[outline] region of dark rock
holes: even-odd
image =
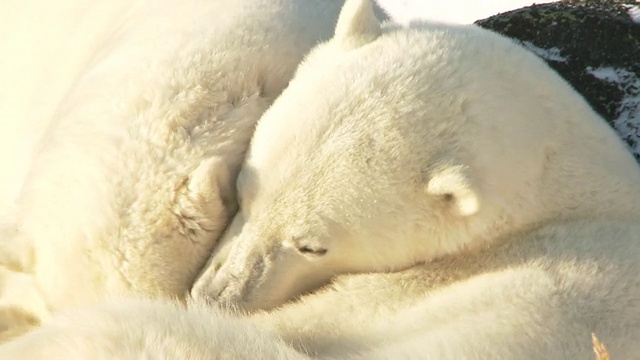
[[[640,24],[633,21],[630,9],[640,9],[639,5],[636,1],[596,0],[565,0],[555,3],[534,5],[477,21],[476,24],[515,39],[542,58],[581,93],[595,110],[612,125],[630,147],[635,157],[640,161]]]

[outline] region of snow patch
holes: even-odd
[[[602,67],[595,69],[591,67],[587,67],[586,71],[598,79],[613,83],[619,84],[623,82],[622,78],[626,78],[634,74],[622,69],[617,69],[610,67]]]
[[[561,49],[554,47],[547,49],[541,48],[536,46],[532,43],[527,41],[521,41],[521,44],[525,46],[526,48],[545,60],[557,62],[566,62],[569,58],[561,55]]]
[[[624,96],[620,102],[617,112],[618,117],[613,120],[614,127],[625,142],[630,146],[635,158],[640,159],[640,77],[633,72],[624,69],[608,67],[601,67],[597,68],[587,67],[586,72],[599,79],[616,85],[620,90],[624,92]]]
[[[628,14],[632,20],[632,21],[636,23],[640,23],[640,6],[638,5],[623,5],[627,10]]]

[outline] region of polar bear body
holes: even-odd
[[[549,219],[595,218],[636,220],[640,215],[640,168],[613,131],[566,82],[531,53],[502,36],[474,27],[416,23],[406,30],[393,25],[380,26],[376,19],[360,15],[348,17],[344,11],[332,40],[316,48],[300,66],[293,81],[260,120],[238,180],[240,210],[192,292],[196,295],[242,305],[247,309],[272,307],[328,281],[334,274],[398,270],[451,253],[488,244],[497,237]]]
[[[621,222],[588,220],[545,224],[497,239],[493,246],[477,251],[451,255],[401,272],[352,275],[342,275],[329,287],[269,313],[259,313],[250,318],[240,318],[196,304],[179,305],[154,301],[124,300],[58,314],[39,328],[0,347],[0,358],[59,359],[125,359],[154,358],[190,359],[254,359],[258,354],[265,359],[426,359],[587,359],[592,357],[591,333],[595,332],[614,358],[633,359],[640,356],[635,340],[640,336],[640,310],[637,299],[640,280],[637,276],[640,266],[636,260],[640,253],[640,225]]]
[[[268,313],[258,313],[253,319],[258,323],[275,327],[284,341],[299,349],[305,349],[322,357],[373,359],[415,358],[420,359],[580,359],[593,357],[591,333],[595,333],[606,346],[613,358],[637,358],[640,354],[636,341],[640,334],[640,281],[635,275],[640,268],[637,260],[640,256],[640,226],[624,221],[577,220],[545,223],[496,239],[492,246],[445,256],[431,262],[399,272],[340,275],[329,287]]]
[[[0,264],[10,270],[31,274],[49,309],[53,310],[106,297],[127,295],[183,297],[236,207],[233,183],[258,118],[288,83],[304,54],[318,42],[331,36],[342,1],[243,0],[234,2],[194,0],[178,3],[167,1],[138,4],[130,8],[106,35],[50,122],[35,153],[33,162],[16,205],[14,223],[3,229]]]
[[[432,344],[435,358],[464,358],[480,352],[489,358],[578,358],[590,350],[590,335],[593,330],[622,358],[634,358],[640,303],[640,287],[633,274],[639,269],[637,222],[640,217],[640,168],[615,134],[572,88],[537,57],[504,37],[473,27],[418,23],[405,28],[377,23],[366,0],[352,0],[345,5],[332,40],[316,48],[300,66],[292,82],[260,120],[238,180],[239,211],[192,290],[193,297],[248,310],[273,309],[346,273],[363,273],[363,293],[339,285],[329,298],[311,296],[289,312],[285,304],[278,326],[295,337],[311,339],[302,347],[330,352],[335,346],[318,345],[331,339],[348,346],[363,337],[363,348],[387,343],[391,349]],[[399,320],[393,329],[378,331],[377,343],[365,330],[385,327],[390,318]],[[513,242],[514,250],[496,264],[514,264],[491,268],[504,251],[501,242]],[[377,292],[377,277],[396,277],[386,291]],[[344,318],[346,331],[330,325]],[[470,257],[468,268],[463,261],[445,261]],[[314,318],[312,312],[326,312]]]
[[[359,275],[341,275],[329,288],[268,313],[258,313],[253,320],[270,328],[239,331],[269,342],[265,354],[281,354],[283,341],[323,357],[376,359],[401,358],[451,359],[468,358],[582,358],[591,355],[590,336],[594,331],[616,358],[636,358],[640,303],[638,227],[638,167],[619,141],[571,89],[508,41],[479,30],[425,25],[409,30],[386,28],[377,33],[374,21],[358,12],[340,19],[336,38],[310,56],[291,85],[261,121],[239,183],[241,210],[220,248],[196,285],[194,295],[252,309],[274,307],[342,272],[371,272]],[[510,103],[477,91],[463,92],[458,86],[486,71],[484,88],[511,94]],[[33,332],[8,344],[1,351],[34,350],[41,332]],[[535,73],[525,87],[508,88],[512,81],[524,81],[515,71],[512,78],[499,75],[513,65]],[[214,313],[205,337],[215,347],[220,326]],[[424,60],[449,54],[451,62],[435,61],[432,70],[423,75]],[[448,71],[435,65],[454,64],[456,58],[470,67]],[[487,57],[515,53],[498,64],[483,61]],[[432,81],[438,84],[414,95],[412,87]],[[143,326],[128,329],[154,344],[155,336],[144,336]],[[99,332],[121,331],[120,322],[102,327]],[[72,338],[85,339],[75,325],[69,333]],[[264,146],[277,130],[280,142]],[[100,354],[105,348],[87,347],[90,355]],[[201,324],[202,312],[186,322]],[[480,40],[491,48],[471,47]],[[90,316],[79,316],[82,322],[91,325]],[[539,96],[549,102],[528,103]],[[479,69],[472,66],[466,57],[478,62]],[[241,335],[231,345],[244,344]],[[57,339],[55,330],[44,339]],[[137,356],[147,350],[133,347]],[[455,43],[448,52],[441,45]],[[274,328],[282,338],[270,336]],[[241,264],[251,272],[239,272]],[[367,2],[352,0],[350,6]]]
[[[276,335],[250,321],[236,318],[217,310],[201,306],[193,306],[187,309],[182,305],[168,302],[127,299],[62,311],[42,326],[19,338],[0,346],[0,356],[4,359],[27,359],[80,360],[92,358],[97,360],[172,359],[196,360],[215,359],[269,359],[278,360],[303,358],[302,354],[285,345]]]

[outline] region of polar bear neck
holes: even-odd
[[[515,160],[511,165],[515,170],[502,174],[489,164],[476,161],[475,166],[481,169],[486,166],[490,183],[503,184],[496,187],[485,184],[484,199],[491,199],[482,211],[468,220],[469,243],[482,243],[497,236],[516,231],[544,221],[563,219],[623,218],[637,220],[640,216],[640,169],[628,150],[603,120],[585,105],[572,109],[573,114],[566,114],[567,121],[555,121],[549,132],[541,136],[539,144],[528,149],[523,141],[523,152],[529,157],[537,159],[526,167],[518,168],[517,162],[527,163],[525,158]],[[501,154],[495,153],[485,159],[506,159]],[[491,176],[511,178],[511,182],[506,183]],[[486,134],[487,139],[494,139],[496,135]],[[499,134],[503,137],[510,134]]]

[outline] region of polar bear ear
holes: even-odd
[[[478,189],[476,187],[467,167],[459,165],[448,166],[433,173],[427,185],[426,193],[436,196],[442,196],[452,203],[460,216],[469,216],[475,214],[479,210],[480,202]]]
[[[380,23],[375,14],[372,5],[372,0],[347,0],[342,9],[339,16],[335,31],[334,39],[351,48],[356,48],[371,42],[380,36],[381,32]]]
[[[214,203],[218,202],[225,206],[231,206],[235,198],[234,182],[232,181],[229,167],[227,163],[217,156],[215,156],[205,160],[189,175],[187,187],[192,198],[197,200],[201,205]]]
[[[203,161],[187,176],[178,190],[175,213],[179,216],[185,227],[192,230],[201,228],[211,231],[227,221],[227,214],[235,212],[235,195],[229,167],[220,157],[212,157]]]

